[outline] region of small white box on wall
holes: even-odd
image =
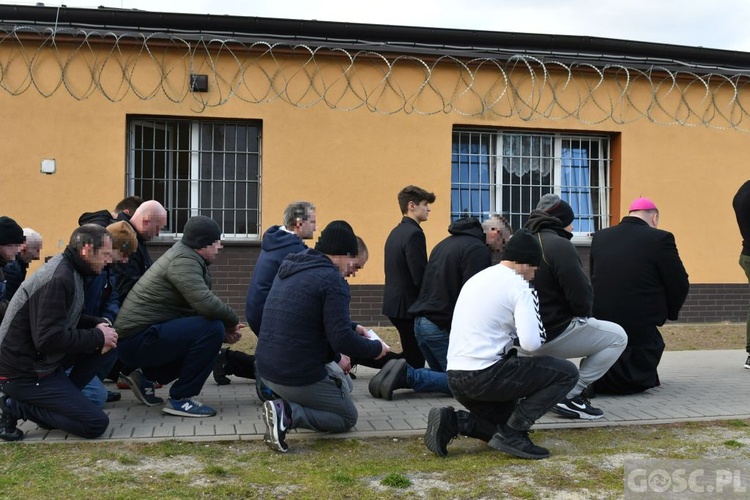
[[[41,159],[41,172],[45,174],[54,174],[56,171],[56,159]]]

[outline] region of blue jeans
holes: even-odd
[[[213,369],[223,342],[225,327],[220,320],[211,320],[201,316],[196,316],[176,319],[152,326],[144,331],[118,341],[118,353],[120,360],[127,365],[140,367],[147,379],[165,384],[175,381],[170,390],[170,397],[174,399],[190,398],[199,394],[205,382]]]
[[[425,317],[416,317],[414,326],[415,336],[419,347],[431,369],[435,371],[445,372],[447,368],[447,354],[449,342],[450,329],[444,330]]]
[[[413,368],[407,364],[407,386],[416,392],[439,392],[449,395],[453,395],[448,385],[448,381],[446,372],[439,372],[424,368],[417,369]]]
[[[108,392],[102,381],[100,380],[98,376],[94,376],[90,381],[81,391],[84,395],[86,397],[98,407],[103,409],[107,399]],[[72,369],[68,369],[65,375],[69,375]]]
[[[518,357],[514,349],[509,355],[488,368],[474,371],[462,371],[452,370],[448,372],[449,384],[457,401],[463,405],[477,418],[496,426],[507,425],[513,429],[523,431],[528,429],[549,410],[565,397],[568,392],[575,386],[578,379],[578,370],[572,362],[548,356],[530,357]]]
[[[32,421],[47,428],[56,429],[84,438],[95,438],[101,436],[107,429],[109,422],[108,416],[82,393],[81,391],[94,376],[106,356],[95,354],[81,354],[67,356],[56,371],[43,377],[28,377],[5,380],[0,383],[0,390],[10,398],[10,411],[14,417]],[[69,376],[65,372],[63,368],[73,366]]]

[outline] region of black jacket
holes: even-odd
[[[482,226],[476,217],[458,219],[449,226],[448,230],[451,235],[437,244],[431,253],[425,272],[418,299],[408,311],[415,316],[424,316],[443,330],[450,330],[454,309],[459,293],[465,282],[475,274],[491,265],[491,255]]]
[[[733,206],[740,232],[743,238],[742,249],[742,254],[750,255],[750,179],[740,187],[733,199]]]
[[[423,231],[418,223],[409,217],[404,216],[400,224],[390,232],[385,244],[384,255],[385,281],[382,312],[385,316],[395,318],[413,318],[407,311],[418,297],[427,263],[426,241]]]
[[[566,231],[559,220],[540,210],[533,210],[525,227],[536,234],[543,251],[543,259],[536,273],[533,284],[539,297],[539,306],[548,341],[552,340],[566,329],[572,319],[576,317],[592,317],[593,289],[582,267],[580,257],[571,241],[572,234]]]
[[[676,320],[689,290],[688,275],[679,256],[673,235],[669,232],[650,227],[646,222],[637,217],[625,216],[618,225],[596,232],[593,237],[590,256],[592,281],[594,289],[593,312],[596,318],[615,322],[621,325],[644,326],[663,325],[667,319]]]
[[[90,268],[71,248],[66,248],[65,252],[54,257],[22,284],[18,292],[10,303],[5,317],[0,327],[0,377],[10,378],[25,377],[38,377],[50,374],[57,369],[65,355],[73,353],[91,353],[101,350],[104,344],[104,334],[94,327],[104,319],[82,315],[84,300],[83,274],[91,274]]]

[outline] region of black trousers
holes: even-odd
[[[56,371],[49,375],[40,378],[32,377],[17,378],[0,381],[0,390],[11,399],[10,411],[15,417],[31,421],[47,428],[60,430],[84,438],[95,438],[101,436],[107,429],[109,422],[108,416],[95,404],[80,392],[93,378],[103,363],[108,360],[108,355],[92,354],[68,355]],[[65,368],[73,367],[70,375],[66,375]]]
[[[467,408],[472,415],[495,426],[507,425],[516,430],[526,431],[540,418],[555,405],[562,400],[578,381],[578,371],[574,364],[569,361],[548,356],[530,357],[518,357],[513,349],[508,357],[483,370],[471,371],[461,371],[451,370],[447,372],[449,386],[456,400]]]
[[[397,318],[389,317],[389,319],[396,328],[399,333],[402,349],[403,357],[412,368],[423,368],[425,365],[425,359],[420,349],[415,336],[414,327],[414,318]]]

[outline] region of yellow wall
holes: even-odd
[[[566,88],[558,81],[557,91],[534,95],[531,80],[518,82],[518,88],[529,88],[515,100],[531,103],[539,109],[555,109],[544,116],[506,103],[481,116],[467,117],[444,107],[439,95],[428,88],[411,102],[433,114],[398,111],[400,105],[393,93],[372,97],[380,113],[361,105],[354,111],[334,110],[304,92],[316,75],[273,75],[271,86],[286,85],[294,105],[272,96],[259,104],[228,98],[229,83],[211,81],[212,91],[200,97],[213,105],[205,107],[191,98],[175,104],[157,87],[146,100],[117,85],[122,76],[110,63],[101,73],[108,99],[91,83],[86,64],[71,64],[67,71],[72,91],[55,87],[55,78],[44,72],[49,61],[35,70],[41,90],[29,89],[14,96],[0,89],[0,137],[4,138],[0,154],[0,212],[38,230],[45,238],[44,255],[51,255],[63,246],[82,212],[110,208],[125,195],[126,116],[140,114],[203,118],[262,119],[262,228],[279,222],[286,203],[303,198],[318,205],[318,231],[333,219],[347,219],[370,246],[371,260],[354,283],[382,283],[382,248],[388,232],[401,219],[395,195],[406,184],[415,184],[437,193],[430,220],[423,225],[430,248],[447,235],[450,206],[451,133],[455,125],[606,132],[613,135],[613,215],[623,215],[632,199],[641,195],[653,198],[661,210],[661,227],[675,233],[678,246],[693,283],[740,283],[746,281],[736,262],[741,243],[731,207],[731,197],[748,176],[745,163],[750,155],[750,136],[734,130],[718,130],[700,126],[658,125],[645,118],[625,120],[619,125],[596,107],[588,107],[576,117],[566,115],[596,78],[582,77]],[[475,106],[497,79],[494,68],[477,72],[476,93],[464,95],[452,104]],[[177,89],[185,83],[186,63],[175,56],[168,82]],[[446,64],[432,74],[436,85],[455,85],[455,67]],[[406,62],[399,81],[405,88],[421,79],[419,65]],[[646,82],[634,82],[630,92],[634,103],[643,103],[652,97]],[[327,95],[340,108],[362,104],[345,91],[337,98],[334,84]],[[341,60],[319,58],[320,74],[337,73]],[[154,69],[139,73],[133,84],[144,90],[158,71]],[[42,158],[55,158],[58,171],[53,176],[39,173]],[[365,67],[357,71],[357,78],[382,78],[382,71]],[[5,81],[21,86],[22,77],[8,74]],[[681,102],[667,94],[662,101],[680,108]],[[602,98],[619,91],[614,87],[596,93]],[[141,57],[122,49],[128,58]],[[269,78],[253,72],[253,78]]]

